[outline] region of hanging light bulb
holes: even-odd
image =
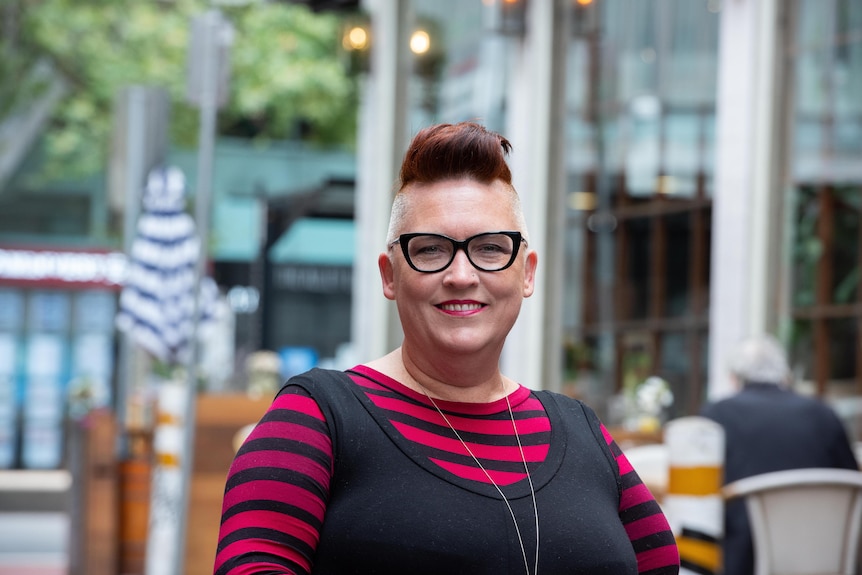
[[[368,31],[362,25],[354,25],[347,30],[343,36],[342,41],[343,47],[347,50],[364,50],[368,47],[369,41]]]
[[[411,34],[409,45],[412,52],[417,55],[427,54],[431,47],[431,38],[427,31],[422,29],[418,29]]]

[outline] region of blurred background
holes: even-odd
[[[211,572],[224,478],[240,429],[257,420],[284,379],[314,366],[345,368],[383,354],[400,343],[394,306],[381,295],[375,256],[383,249],[399,159],[413,133],[430,123],[475,120],[507,136],[515,146],[510,162],[540,263],[536,294],[528,300],[504,350],[504,371],[526,385],[578,396],[596,409],[620,439],[650,440],[669,419],[697,413],[704,402],[731,392],[725,356],[737,339],[760,331],[774,332],[789,348],[797,388],[833,404],[856,442],[862,437],[862,4],[855,0],[145,0],[1,0],[0,13],[0,573],[157,573],[147,562],[147,542],[176,540],[175,573]],[[154,521],[159,466],[176,474],[162,495],[177,504],[169,518]]]

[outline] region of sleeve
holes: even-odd
[[[227,475],[213,575],[307,575],[311,570],[313,557],[318,541],[328,499],[333,460],[332,442],[326,420],[318,404],[302,389],[290,385],[274,401],[237,453]]]
[[[647,575],[667,575],[679,573],[680,563],[678,548],[668,522],[657,501],[633,468],[606,428],[602,424],[601,431],[617,463],[622,487],[619,511],[620,518],[629,537],[636,554],[639,574]]]

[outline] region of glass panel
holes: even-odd
[[[847,187],[834,191],[836,196],[834,251],[832,255],[833,269],[832,302],[838,304],[848,304],[856,301],[858,296],[860,273],[859,265],[860,211],[860,196],[862,188],[858,187]]]
[[[411,132],[422,126],[441,121],[451,122],[479,118],[491,129],[501,130],[507,77],[507,38],[491,32],[494,25],[488,18],[490,14],[481,1],[441,0],[433,2],[412,0],[413,21],[408,32],[410,41],[417,32],[427,33],[427,51],[418,53],[414,44],[402,48],[412,50],[412,73],[409,84],[409,119],[407,123]]]
[[[704,164],[701,144],[704,135],[701,117],[695,113],[680,112],[666,115],[665,120],[665,135],[666,141],[663,171],[668,177],[662,191],[673,197],[693,197],[697,190],[696,176]]]
[[[111,292],[96,290],[81,291],[75,296],[74,307],[74,330],[81,332],[95,331],[100,332],[111,332],[114,327],[114,319],[116,312],[116,296]]]
[[[794,135],[788,164],[792,170],[793,229],[792,250],[792,305],[796,308],[792,328],[791,358],[798,379],[813,392],[819,392],[825,384],[827,396],[856,388],[860,314],[856,305],[860,297],[860,214],[862,210],[862,164],[858,161],[862,153],[862,58],[862,4],[856,0],[796,0],[797,13],[792,70],[795,109],[790,132]],[[818,283],[823,295],[824,301],[817,302]],[[827,341],[821,350],[816,347],[817,341]]]
[[[828,378],[831,385],[844,381],[851,381],[855,378],[859,335],[858,321],[854,318],[842,318],[831,320],[822,320],[828,342],[828,348],[824,358],[818,358],[814,333],[816,322],[805,319],[795,321],[791,347],[792,367],[795,378],[800,385],[816,392],[815,378],[819,367],[828,367]],[[817,362],[821,360],[827,362],[825,366],[819,366]]]
[[[667,381],[674,396],[674,401],[668,412],[669,417],[677,417],[687,414],[689,406],[692,402],[692,395],[699,396],[698,390],[690,388],[689,383],[691,368],[691,342],[684,332],[671,332],[663,335],[661,341],[661,359],[659,375]]]
[[[649,252],[650,240],[650,221],[646,219],[632,219],[624,223],[628,234],[628,240],[626,244],[628,248],[627,260],[629,265],[628,272],[625,278],[621,278],[623,282],[622,287],[630,314],[627,318],[619,319],[643,319],[649,316],[649,290],[651,270],[651,264]]]
[[[691,293],[689,287],[689,275],[692,263],[690,222],[688,214],[679,214],[667,217],[667,263],[665,311],[668,316],[678,317],[690,314],[690,303]]]
[[[24,300],[23,291],[5,288],[0,288],[0,331],[14,332],[19,330],[23,327],[24,321]]]
[[[858,181],[862,175],[862,167],[858,160],[862,145],[862,71],[862,4],[855,0],[799,0],[798,52],[796,56],[794,96],[797,112],[794,147],[795,161],[791,164],[797,180],[810,182],[819,180],[838,182],[851,180]]]
[[[657,337],[656,327],[643,328],[641,324],[690,314],[689,274],[693,242],[690,211],[668,216],[671,201],[697,197],[699,185],[707,198],[711,195],[714,146],[719,3],[681,0],[608,0],[595,4],[599,17],[592,33],[579,27],[569,52],[579,55],[570,61],[567,82],[567,136],[571,143],[567,160],[568,181],[578,181],[578,172],[588,172],[592,157],[601,159],[597,181],[609,181],[614,190],[613,210],[617,213],[616,249],[610,254],[614,261],[587,260],[595,269],[618,269],[616,289],[594,291],[596,301],[584,307],[582,322],[587,330],[598,330],[594,310],[602,306],[604,298],[614,298],[615,333],[627,339],[629,329]],[[658,273],[665,274],[663,299],[664,317],[650,318],[651,279]],[[653,261],[651,250],[657,220],[666,225],[666,250],[660,261]],[[631,366],[622,366],[622,374],[611,374],[609,365],[598,361],[599,377],[615,377],[618,386],[630,376]],[[705,353],[697,346],[671,342],[683,354]],[[708,237],[698,239],[708,245],[709,225],[699,231]],[[622,328],[621,322],[636,322],[638,327]],[[570,219],[570,225],[586,225],[580,220]],[[598,66],[590,67],[591,58],[598,58]],[[593,148],[593,154],[584,153],[584,146]],[[693,356],[683,360],[694,366]],[[565,276],[574,277],[578,269]],[[689,379],[679,385],[691,385]]]
[[[34,332],[64,332],[69,329],[71,318],[71,300],[68,292],[54,291],[39,291],[32,294],[29,301],[28,317],[28,329]]]
[[[858,321],[854,318],[844,318],[828,321],[830,379],[836,382],[852,380],[855,378],[857,363],[857,351],[859,347],[859,340]]]
[[[802,307],[814,305],[817,273],[817,263],[822,251],[822,245],[817,235],[817,221],[819,214],[819,208],[815,191],[809,187],[801,187],[797,194],[796,219],[796,233],[793,245],[793,280],[794,284],[793,295],[793,302],[795,307]]]
[[[630,138],[627,144],[626,173],[627,190],[628,194],[635,197],[652,195],[656,188],[656,180],[660,170],[661,151],[660,138],[661,119],[659,115],[660,102],[653,96],[643,95],[632,101],[632,114],[630,130]]]
[[[798,319],[793,321],[792,338],[789,347],[789,358],[791,358],[791,368],[794,374],[794,379],[799,382],[813,377],[815,360],[814,351],[814,327],[813,322],[807,319]]]

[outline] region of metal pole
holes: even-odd
[[[126,153],[123,159],[125,164],[124,180],[125,196],[123,218],[123,252],[130,257],[135,235],[135,229],[140,210],[144,174],[142,134],[146,133],[145,122],[145,89],[141,87],[129,87],[120,96],[120,106],[124,107]],[[128,402],[133,392],[131,388],[136,380],[135,351],[129,332],[123,332],[119,339],[118,362],[118,373],[120,378],[116,386],[116,395],[115,402],[120,431],[117,435],[117,453],[122,459],[128,455]]]
[[[195,429],[197,368],[200,353],[198,335],[201,312],[200,282],[204,276],[208,250],[207,241],[209,230],[213,161],[215,142],[216,116],[218,104],[218,89],[220,45],[220,34],[222,30],[221,14],[217,11],[209,11],[202,18],[202,38],[203,46],[201,67],[199,144],[198,155],[197,182],[195,197],[195,218],[200,247],[195,269],[195,292],[187,368],[187,386],[186,409],[184,419],[184,448],[181,455],[181,512],[179,513],[174,575],[181,575],[184,569],[185,549],[190,487],[194,455],[194,433]]]

